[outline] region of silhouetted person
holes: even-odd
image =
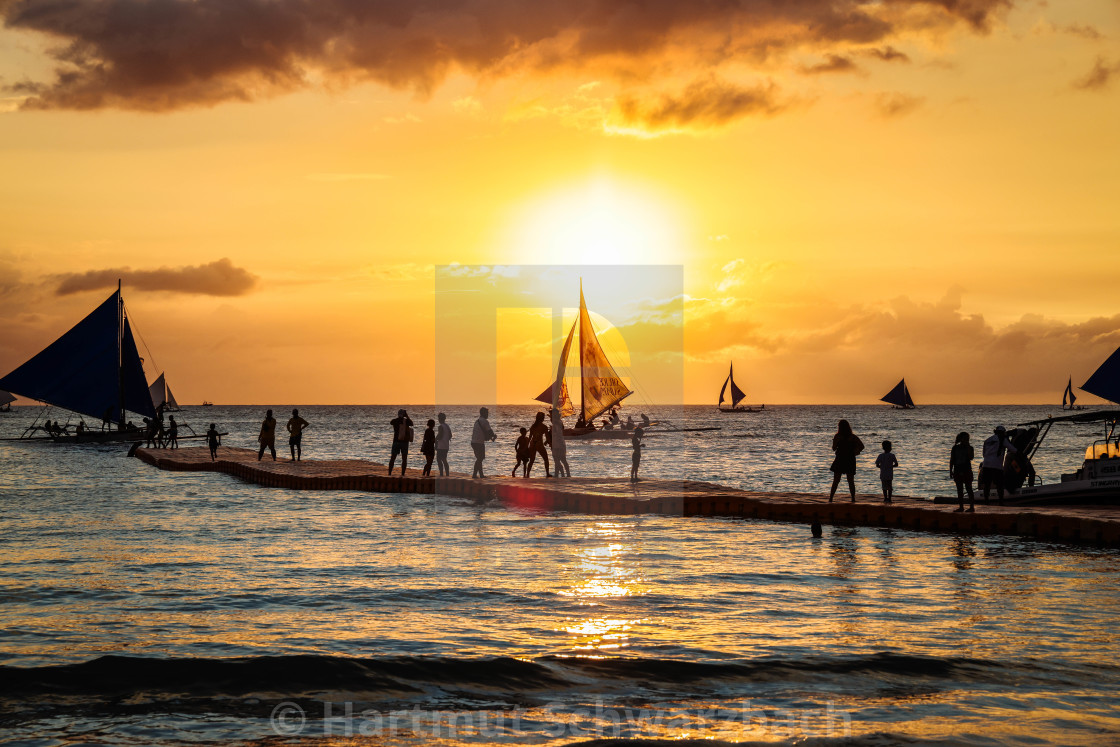
[[[875,464],[880,471],[880,475],[884,498],[884,502],[891,503],[893,496],[893,471],[899,464],[896,456],[892,451],[892,444],[888,439],[882,442],[883,451],[877,458]]]
[[[422,443],[420,449],[421,454],[425,456],[426,460],[422,473],[423,477],[430,477],[431,468],[435,455],[435,420],[429,419],[423,435]]]
[[[557,477],[571,477],[566,455],[566,443],[562,418],[558,409],[554,408],[550,412],[551,424],[551,446],[554,462],[554,469]]]
[[[155,418],[145,418],[144,420],[146,433],[146,447],[151,448],[157,446],[157,423]]]
[[[854,434],[850,425],[846,419],[841,419],[838,424],[838,430],[833,439],[832,448],[836,455],[829,469],[835,473],[828,502],[832,502],[842,476],[846,475],[852,502],[856,501],[856,494],[854,482],[854,476],[856,468],[856,457],[864,448],[862,441]]]
[[[643,428],[639,427],[634,430],[632,438],[632,446],[633,450],[632,457],[632,464],[630,476],[630,480],[634,482],[638,481],[638,473],[641,461],[642,439],[644,432]]]
[[[220,436],[215,423],[211,423],[206,435],[208,445],[212,461],[216,461],[217,454],[217,450],[221,443]]]
[[[472,478],[484,478],[483,469],[483,462],[485,458],[485,442],[496,440],[496,436],[488,422],[488,408],[482,407],[472,430],[471,445],[475,455],[475,461],[472,473]]]
[[[388,467],[388,475],[392,474],[396,456],[401,455],[401,475],[404,476],[406,469],[409,443],[413,437],[412,427],[413,423],[404,409],[399,409],[397,418],[391,420],[390,424],[393,428],[393,439],[391,457]]]
[[[521,427],[519,436],[515,442],[515,448],[516,462],[515,466],[511,472],[511,477],[515,477],[519,467],[523,473],[523,477],[528,477],[528,467],[530,460],[530,440],[527,428]]]
[[[950,459],[949,472],[956,485],[959,503],[959,507],[956,512],[964,512],[964,493],[967,489],[970,506],[968,512],[974,512],[974,505],[975,501],[972,483],[973,479],[972,461],[975,456],[975,452],[969,441],[971,436],[966,432],[962,432],[957,435],[956,441],[950,452]]]
[[[258,439],[260,446],[258,457],[258,461],[261,461],[266,448],[270,450],[273,461],[276,461],[275,438],[275,434],[277,422],[273,416],[273,411],[268,409],[259,434]]]
[[[621,421],[617,411],[617,409],[611,409],[609,417],[609,421],[611,425],[620,425]]]
[[[635,423],[632,415],[629,415],[625,424],[625,428],[628,430],[633,430],[635,426]]]
[[[444,413],[437,414],[438,426],[436,437],[436,461],[440,476],[449,476],[449,467],[447,458],[452,432],[449,426],[446,422],[446,417]]]
[[[818,519],[814,519],[811,525],[811,533],[814,538],[821,538],[823,534],[823,529],[821,524]]]
[[[526,478],[530,475],[538,454],[543,460],[546,471],[546,477],[551,477],[548,454],[546,447],[546,441],[549,431],[548,425],[544,423],[545,412],[537,412],[535,421],[529,428],[529,436],[530,460],[526,470]]]
[[[648,428],[651,424],[651,420],[646,414],[642,413],[640,416],[644,428]]]
[[[1007,437],[1005,427],[1001,425],[995,428],[992,436],[988,437],[983,444],[982,470],[980,481],[985,502],[989,501],[990,489],[994,484],[996,488],[999,503],[1003,503],[1005,487],[1004,476],[1004,459],[1008,453],[1015,453],[1016,450]]]
[[[302,432],[311,424],[299,415],[298,409],[293,409],[292,414],[292,418],[288,421],[286,426],[289,433],[289,443],[292,461],[301,460],[302,450]]]
[[[178,426],[173,415],[169,416],[169,422],[167,434],[167,438],[168,448],[174,449],[178,447]]]

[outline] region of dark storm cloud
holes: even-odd
[[[693,82],[678,94],[661,96],[656,100],[647,102],[634,97],[620,97],[617,101],[621,122],[628,126],[637,126],[654,132],[679,129],[717,127],[749,115],[777,113],[786,106],[778,99],[776,87],[772,84],[749,87],[743,87],[713,78]]]
[[[116,287],[119,278],[132,289],[143,291],[169,291],[190,294],[217,296],[237,296],[246,294],[256,286],[258,278],[244,269],[234,266],[227,257],[204,265],[160,268],[155,270],[132,270],[128,268],[93,270],[82,273],[72,273],[55,276],[58,283],[56,294],[62,296],[86,291],[101,290]]]
[[[235,100],[247,100],[324,82],[335,85],[367,80],[427,94],[455,68],[476,75],[500,76],[561,66],[583,66],[602,61],[630,72],[663,57],[678,64],[710,67],[729,60],[776,60],[795,48],[835,53],[846,46],[884,44],[896,35],[962,24],[983,33],[1012,0],[788,0],[782,3],[730,2],[723,0],[647,0],[643,3],[597,0],[0,0],[0,17],[9,29],[42,33],[55,43],[51,54],[57,64],[53,81],[24,81],[11,88],[27,96],[24,108],[92,109],[110,107],[156,111]]]

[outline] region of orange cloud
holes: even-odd
[[[227,257],[204,265],[172,268],[165,267],[154,270],[132,270],[126,267],[57,275],[58,285],[55,294],[60,296],[115,287],[120,278],[132,289],[143,291],[169,291],[181,293],[217,296],[239,296],[250,292],[257,284],[258,278],[244,269],[234,266]]]
[[[0,18],[9,30],[39,33],[54,41],[54,80],[20,82],[11,89],[26,96],[24,108],[96,109],[106,107],[156,111],[257,98],[312,85],[312,81],[328,80],[334,85],[368,80],[429,94],[454,69],[481,76],[502,76],[559,67],[580,68],[601,63],[627,76],[654,70],[653,62],[672,58],[695,71],[729,63],[779,62],[788,52],[809,50],[832,54],[887,42],[894,38],[962,25],[982,33],[1014,0],[789,0],[781,3],[728,3],[649,0],[640,4],[589,0],[537,0],[519,3],[508,0],[316,0],[165,0],[156,3],[139,0],[0,0]]]

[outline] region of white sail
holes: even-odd
[[[180,409],[174,396],[166,382],[165,374],[161,373],[159,377],[150,385],[149,390],[153,405],[157,409],[163,408],[166,411],[179,411]]]

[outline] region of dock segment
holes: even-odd
[[[138,449],[135,456],[165,471],[220,471],[262,486],[304,490],[350,490],[375,492],[435,494],[460,497],[480,502],[497,501],[511,508],[605,515],[657,514],[671,516],[704,516],[852,526],[880,527],[922,531],[1021,536],[1051,541],[1081,542],[1105,546],[1120,546],[1120,509],[1108,507],[1019,507],[978,504],[976,513],[955,513],[954,505],[896,496],[892,504],[884,504],[879,496],[860,495],[857,504],[844,499],[828,504],[826,495],[746,491],[701,481],[643,480],[633,484],[626,478],[527,479],[504,476],[477,480],[459,472],[447,477],[422,477],[420,470],[408,469],[406,476],[388,476],[384,464],[362,460],[320,461],[258,460],[255,450],[221,447],[218,461],[211,461],[206,447],[194,447],[174,450]]]

